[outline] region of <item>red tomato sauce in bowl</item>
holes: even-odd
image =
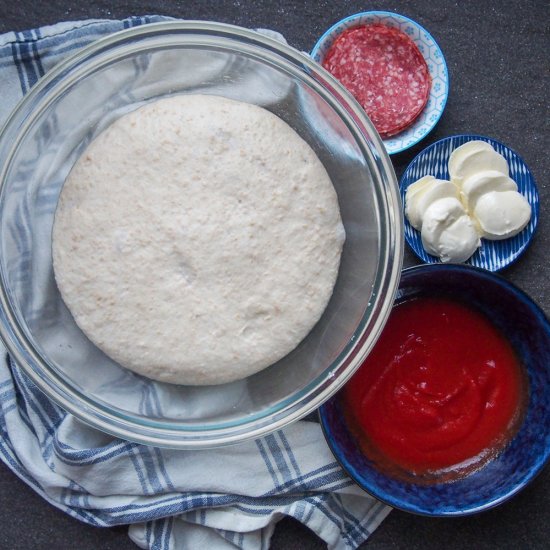
[[[527,397],[527,381],[521,365],[511,345],[485,315],[465,305],[446,297],[418,297],[396,305],[379,340],[373,350],[343,391],[344,410],[364,451],[382,467],[401,470],[417,476],[445,472],[452,478],[466,474],[481,466],[509,442],[521,423]]]

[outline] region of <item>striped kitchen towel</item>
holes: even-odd
[[[318,423],[302,421],[260,439],[220,449],[197,451],[181,451],[153,448],[117,439],[84,425],[47,399],[8,356],[0,343],[0,457],[16,475],[52,504],[77,519],[95,526],[130,525],[129,534],[139,547],[163,550],[182,548],[267,548],[276,522],[284,516],[292,516],[310,528],[335,549],[355,548],[368,537],[391,509],[363,492],[345,476],[328,449]],[[76,49],[102,36],[122,29],[164,19],[153,16],[131,18],[121,21],[90,21],[72,22],[0,36],[0,124],[4,122],[12,108],[46,71]]]

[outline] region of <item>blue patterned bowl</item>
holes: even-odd
[[[436,125],[443,113],[449,93],[449,79],[447,66],[442,52],[435,40],[424,28],[414,21],[404,16],[392,12],[380,11],[369,11],[352,15],[338,22],[328,29],[317,42],[310,54],[316,62],[322,63],[324,57],[335,39],[345,30],[352,27],[377,23],[396,28],[407,34],[415,43],[426,60],[432,81],[430,96],[427,104],[423,111],[411,126],[400,133],[383,140],[386,149],[389,154],[395,154],[410,148],[426,136]]]
[[[511,441],[499,454],[480,469],[459,480],[429,484],[400,479],[377,469],[376,465],[363,452],[348,427],[342,411],[341,392],[335,395],[319,409],[321,422],[327,442],[344,469],[364,490],[390,505],[405,511],[432,516],[460,516],[481,512],[504,502],[526,487],[550,460],[550,324],[543,311],[522,291],[499,276],[478,268],[461,265],[434,264],[409,268],[403,272],[397,300],[437,293],[450,294],[486,313],[511,343],[527,372],[529,393],[525,417],[517,433]]]
[[[416,156],[405,171],[400,181],[400,191],[403,205],[405,205],[405,196],[408,186],[425,175],[432,175],[439,179],[449,179],[448,160],[453,150],[469,141],[480,140],[490,143],[497,152],[504,156],[509,165],[510,177],[518,184],[518,190],[528,201],[532,209],[532,213],[530,221],[526,228],[516,236],[498,241],[493,241],[482,239],[482,244],[466,263],[478,267],[491,271],[499,271],[518,259],[526,249],[530,242],[537,226],[539,215],[539,197],[537,188],[534,178],[525,162],[517,153],[497,140],[479,135],[468,134],[448,137],[440,140],[429,146]],[[425,251],[422,244],[420,232],[414,229],[405,217],[405,235],[406,241],[420,259],[427,263],[440,263],[439,258],[432,256]]]

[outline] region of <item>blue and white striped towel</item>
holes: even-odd
[[[182,548],[267,548],[276,522],[284,516],[292,516],[309,527],[335,549],[355,548],[367,538],[389,512],[389,508],[364,493],[345,476],[330,453],[317,423],[302,421],[261,439],[222,449],[199,451],[172,451],[143,446],[114,438],[84,425],[47,399],[9,358],[0,343],[0,458],[25,482],[52,504],[77,519],[96,526],[130,525],[129,534],[139,547],[163,550]],[[162,19],[155,16],[115,21],[91,21],[73,22],[0,36],[0,125],[19,100],[46,71],[74,50],[108,33]]]

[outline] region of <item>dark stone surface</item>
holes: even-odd
[[[234,1],[222,0],[180,1],[158,0],[154,2],[130,0],[115,2],[102,0],[70,1],[0,0],[0,32],[19,30],[69,20],[88,18],[114,18],[155,13],[190,19],[208,19],[250,27],[270,27],[284,34],[292,46],[309,51],[326,28],[344,16],[368,9],[383,9],[409,16],[427,28],[439,43],[446,57],[451,80],[451,92],[445,113],[435,130],[418,146],[392,158],[398,178],[416,153],[438,138],[460,133],[479,133],[502,141],[517,151],[529,165],[538,183],[541,201],[541,213],[538,230],[532,245],[521,259],[501,273],[533,297],[550,314],[550,265],[546,258],[550,237],[550,228],[547,207],[550,196],[546,141],[549,137],[548,90],[550,86],[549,8],[547,0],[472,0],[436,2],[430,0],[362,2]],[[550,537],[550,470],[548,466],[534,483],[510,502],[481,515],[459,519],[429,519],[394,511],[363,547],[373,550],[461,548],[492,549],[547,548]],[[99,529],[82,524],[47,504],[0,463],[0,549],[124,549],[136,548],[127,537],[125,528]],[[325,546],[314,534],[293,520],[282,520],[275,530],[272,549],[319,549]],[[406,265],[417,263],[411,253],[406,251]]]

